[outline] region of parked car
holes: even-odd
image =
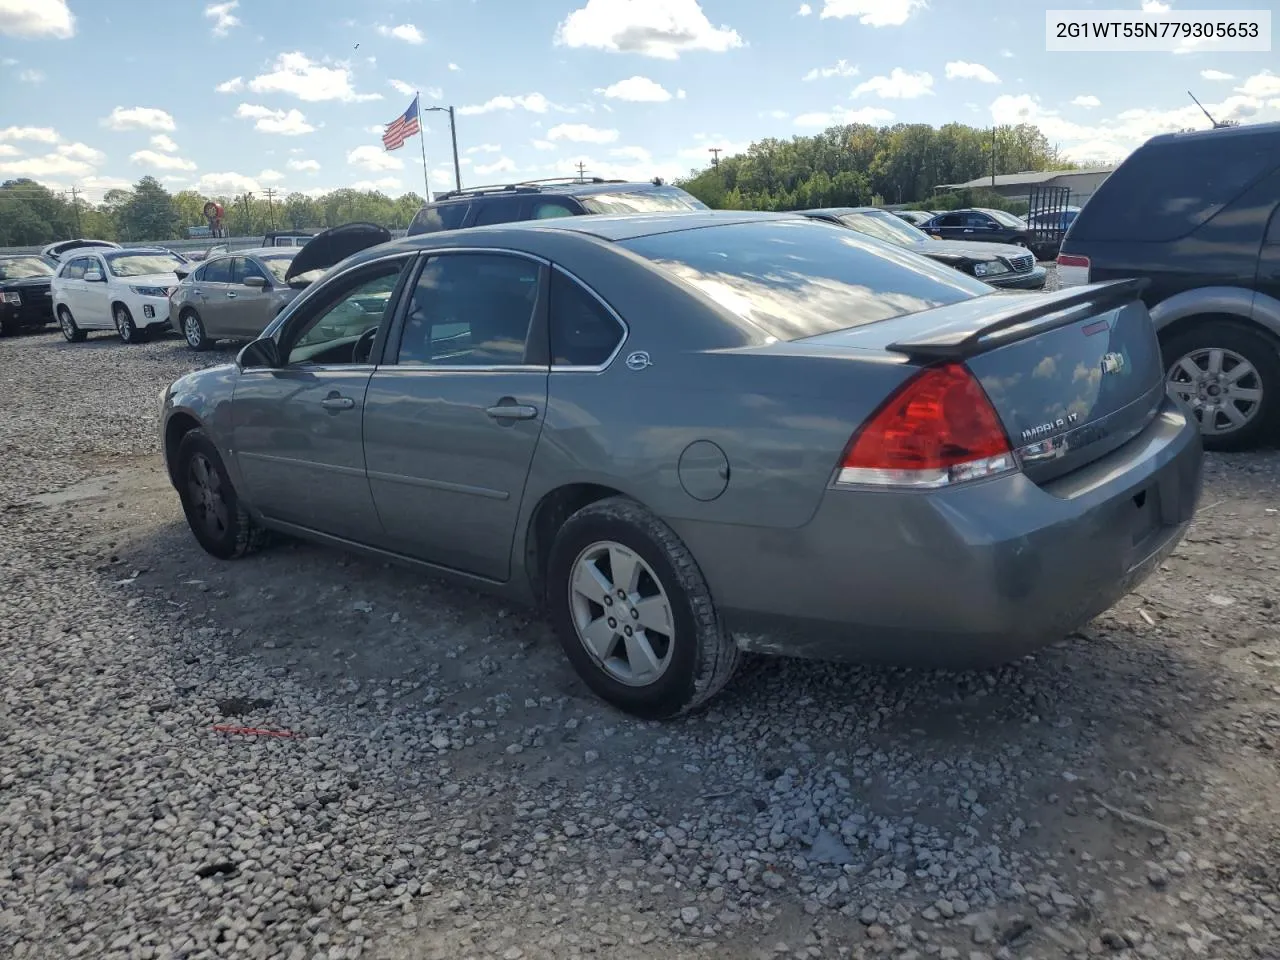
[[[1008,245],[938,240],[888,212],[874,207],[817,208],[798,212],[803,216],[836,224],[889,243],[909,249],[998,287],[1035,290],[1043,289],[1048,272],[1036,264],[1034,255],[1024,248]]]
[[[1051,211],[1039,213],[1031,216],[1026,220],[1028,226],[1065,232],[1069,229],[1081,209],[1073,206],[1069,206],[1057,211]]]
[[[321,272],[313,270],[299,274],[291,272],[294,260],[303,248],[281,246],[236,251],[234,255],[218,255],[196,267],[189,273],[178,270],[178,283],[170,297],[169,315],[173,329],[183,335],[192,350],[204,351],[221,339],[250,340],[256,338],[285,306]],[[325,231],[316,242],[322,244],[345,243],[351,252],[390,240],[390,232],[378,225],[357,223]],[[341,259],[342,248],[323,250],[321,256],[330,260]]]
[[[39,255],[0,255],[0,336],[10,335],[25,329],[42,327],[54,321],[50,289],[50,282],[54,272],[50,261]]]
[[[571,218],[431,234],[369,248],[327,272],[228,365],[192,372],[163,392],[160,431],[167,466],[195,539],[214,556],[233,559],[260,547],[274,529],[404,562],[516,599],[544,603],[570,662],[597,695],[639,716],[668,717],[704,704],[727,683],[743,651],[924,663],[1001,661],[1065,635],[1135,588],[1176,546],[1196,510],[1201,468],[1200,437],[1188,413],[1165,395],[1154,330],[1131,281],[1047,294],[1008,293],[896,247],[793,215],[723,211]]]
[[[893,211],[893,215],[916,227],[920,227],[938,214],[932,211],[910,210],[901,210],[899,211]]]
[[[1143,278],[1148,284],[1143,294],[1159,334],[1169,391],[1189,404],[1199,421],[1207,448],[1218,450],[1244,449],[1280,436],[1280,122],[1157,136],[1131,154],[1098,188],[1071,225],[1058,258],[1058,273],[1064,287],[1113,278]]]
[[[921,229],[931,235],[945,240],[989,242],[1015,245],[1031,249],[1031,245],[1027,223],[1020,218],[1001,210],[982,208],[972,208],[941,213],[921,225]]]
[[[682,189],[664,184],[657,177],[653,182],[638,183],[597,178],[577,179],[556,179],[469,188],[436,194],[433,202],[423,206],[406,231],[408,236],[474,226],[581,215],[672,212],[708,209],[706,205]]]
[[[295,230],[289,231],[268,232],[263,238],[262,247],[302,247],[321,231],[314,230]]]
[[[46,246],[40,251],[42,256],[54,262],[62,262],[71,252],[82,251],[90,248],[111,249],[121,249],[121,245],[110,241],[81,238],[56,242]]]
[[[114,329],[124,343],[136,343],[168,327],[169,294],[177,284],[176,271],[184,268],[186,261],[166,249],[149,247],[117,248],[69,253],[52,280],[52,295],[54,310],[64,336],[70,342],[82,342],[90,331]]]

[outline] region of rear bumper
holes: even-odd
[[[1047,273],[1046,268],[1036,265],[1030,272],[1011,276],[994,278],[986,281],[992,285],[1004,289],[1037,290],[1042,289],[1046,283]]]
[[[1193,517],[1201,486],[1201,448],[1198,430],[1180,408],[1167,400],[1162,412],[1141,435],[1108,456],[1042,488],[1020,474],[933,494],[830,491],[813,520],[801,528],[786,531],[693,524],[679,528],[707,576],[724,620],[745,650],[807,657],[930,666],[961,666],[1006,661],[1064,637],[1101,613],[1144,580],[1177,546]]]

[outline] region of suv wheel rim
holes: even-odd
[[[1254,420],[1261,409],[1263,397],[1262,379],[1254,365],[1241,354],[1224,348],[1210,347],[1190,352],[1175,362],[1167,372],[1168,391],[1189,405],[1198,419],[1202,433],[1216,435],[1230,434],[1244,428]]]
[[[199,323],[194,315],[188,315],[184,322],[184,330],[186,338],[189,344],[194,347],[199,346],[202,339]]]
[[[208,535],[214,538],[221,538],[227,532],[229,516],[219,474],[204,454],[197,453],[192,458],[189,470],[188,485],[188,494],[198,521]]]
[[[115,317],[117,330],[121,339],[127,342],[131,339],[131,332],[129,329],[129,323],[127,318],[122,310],[117,310]]]
[[[664,588],[651,567],[634,551],[614,541],[599,541],[585,548],[573,563],[568,588],[571,613],[576,634],[590,656],[611,679],[628,686],[641,687],[653,684],[663,676],[671,662],[675,638],[671,605]]]
[[[60,312],[59,320],[62,331],[65,337],[69,339],[74,335],[74,328],[69,314],[65,309]]]

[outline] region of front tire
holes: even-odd
[[[136,325],[128,308],[122,304],[116,304],[113,310],[113,316],[117,333],[123,343],[132,345],[142,341],[145,337]]]
[[[63,304],[58,311],[58,318],[59,326],[67,342],[72,343],[84,342],[88,333],[78,327],[70,310]]]
[[[552,546],[546,577],[548,610],[563,648],[575,671],[598,696],[622,710],[645,719],[664,719],[693,711],[710,701],[729,681],[741,658],[740,650],[719,619],[711,594],[694,558],[671,528],[637,503],[625,497],[612,497],[586,506],[564,522]]]
[[[208,350],[211,345],[201,319],[195,309],[188,309],[181,314],[181,324],[184,337],[190,348],[195,351],[200,352]]]
[[[1190,405],[1200,424],[1204,448],[1217,451],[1245,450],[1275,435],[1280,426],[1280,344],[1249,324],[1223,319],[1200,319],[1162,343],[1168,392]]]
[[[240,502],[216,446],[202,430],[193,429],[184,436],[178,448],[175,475],[177,488],[190,529],[202,548],[215,557],[226,560],[236,559],[261,549],[267,542],[267,532],[256,524]]]

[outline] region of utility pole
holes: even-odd
[[[78,204],[78,199],[79,189],[73,186],[69,189],[72,196],[72,205],[75,222],[75,228],[78,236],[81,232],[81,225],[80,212]]]
[[[576,166],[579,181],[585,181],[585,164],[581,161],[579,161]]]
[[[991,148],[991,185],[993,189],[996,185],[997,143],[996,136],[997,128],[993,125],[992,131]]]
[[[723,148],[708,148],[709,152],[713,154],[712,165],[714,168],[718,168],[719,160],[719,153],[722,152]]]
[[[248,234],[252,229],[252,210],[251,212],[252,193],[246,192],[242,197],[246,220],[245,223],[245,233]]]
[[[265,193],[268,207],[268,211],[270,230],[274,231],[275,227],[272,202],[276,191],[272,188],[265,188]]]

